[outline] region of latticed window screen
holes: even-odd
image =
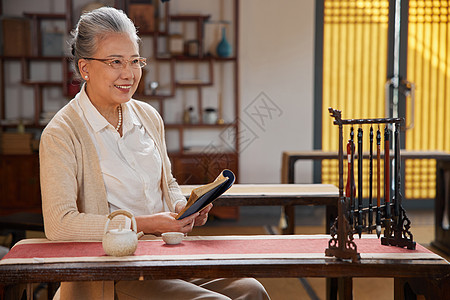
[[[344,118],[362,118],[385,117],[385,99],[384,93],[386,78],[389,0],[348,1],[324,0],[324,38],[323,61],[323,105],[322,126],[323,130],[322,147],[323,151],[336,151],[338,146],[337,126],[333,125],[326,108],[331,107],[342,110]],[[448,1],[419,1],[409,0],[407,71],[407,79],[415,84],[416,97],[414,115],[414,127],[406,132],[405,143],[405,150],[439,150],[450,151],[450,32],[449,17],[450,9]],[[405,197],[409,199],[435,198],[436,166],[435,160],[405,160]],[[322,182],[338,185],[337,161],[328,160],[322,162]],[[364,125],[364,150],[368,151],[368,140],[369,127]],[[363,173],[364,197],[367,197],[368,175]],[[349,128],[344,127],[344,143],[349,138]],[[411,120],[411,106],[408,102],[406,119]],[[367,170],[367,161],[363,168]]]
[[[408,52],[407,73],[408,80],[414,82],[416,86],[416,97],[414,115],[414,127],[406,132],[406,150],[442,150],[450,152],[450,46],[449,1],[419,1],[409,0]],[[436,166],[435,160],[410,160],[406,162],[405,182],[405,198],[435,198]],[[407,119],[411,119],[411,111],[407,109]]]
[[[327,151],[335,151],[338,147],[338,127],[333,124],[326,108],[332,107],[343,111],[342,118],[365,118],[384,117],[384,87],[386,80],[388,25],[389,1],[346,1],[324,0],[324,38],[323,61],[323,81],[322,150]],[[322,165],[322,182],[338,185],[338,160],[323,160]],[[367,171],[363,176],[364,196],[368,195],[368,162],[364,161],[363,169]],[[369,125],[363,125],[364,139],[363,148],[365,152],[369,150]],[[349,138],[350,127],[344,125],[344,145]],[[354,127],[356,144],[358,127]],[[359,181],[355,170],[355,182]],[[346,165],[345,167],[344,178],[346,183]]]

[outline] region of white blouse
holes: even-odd
[[[122,132],[122,138],[115,129],[97,110],[90,101],[83,88],[76,107],[77,112],[84,122],[96,148],[99,158],[109,204],[111,212],[118,209],[125,209],[131,212],[136,216],[152,214],[168,210],[163,199],[161,187],[162,161],[153,141],[132,109],[127,103],[122,104]]]

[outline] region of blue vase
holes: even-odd
[[[221,57],[227,57],[231,56],[232,52],[232,48],[229,42],[227,41],[226,36],[226,29],[224,26],[222,29],[222,38],[217,47],[216,51],[218,56]]]

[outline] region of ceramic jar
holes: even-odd
[[[216,124],[217,122],[217,118],[218,118],[216,109],[212,108],[207,108],[204,110],[203,117],[203,123],[208,124]]]
[[[222,38],[217,47],[216,51],[218,56],[221,57],[227,57],[231,56],[232,50],[232,48],[229,42],[227,41],[226,36],[226,29],[224,26],[222,29]]]

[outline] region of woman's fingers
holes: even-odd
[[[205,208],[200,211],[200,215],[203,215],[208,214],[211,209],[212,209],[213,205],[211,202],[210,204],[208,204]]]
[[[192,229],[195,223],[196,218],[200,215],[199,214],[198,212],[196,213],[191,215],[181,220],[179,220],[181,223],[182,229],[183,227],[183,232],[188,232],[192,231]]]

